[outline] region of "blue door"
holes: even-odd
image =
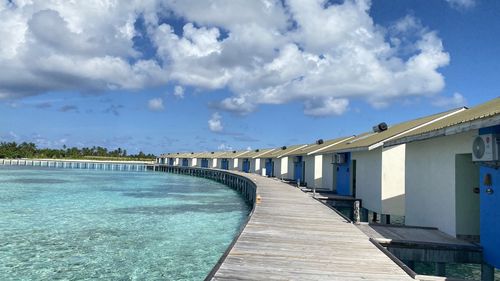
[[[229,162],[227,158],[225,158],[221,160],[221,169],[228,170],[229,166]]]
[[[350,185],[350,164],[351,160],[350,153],[345,153],[345,163],[339,164],[334,165],[334,169],[336,169],[337,177],[337,192],[339,195],[352,196]]]
[[[302,156],[296,156],[294,160],[294,180],[299,183],[300,183],[304,182],[303,173],[303,165]]]
[[[498,218],[500,218],[500,170],[490,166],[482,165],[480,167],[480,177],[479,181],[480,191],[480,242],[483,249],[484,258],[487,263],[497,268],[500,268],[500,238],[500,224],[498,223]],[[479,129],[479,134],[496,134],[500,133],[500,126],[496,126],[492,127]]]
[[[273,162],[271,158],[267,158],[269,159],[266,159],[265,165],[266,171],[266,176],[270,177],[274,176],[274,170],[273,172],[274,167]]]
[[[204,158],[201,160],[201,167],[204,168],[208,168],[208,159]]]
[[[182,166],[186,167],[190,164],[188,164],[188,159],[187,158],[183,158],[182,161]]]
[[[244,159],[242,165],[242,171],[248,173],[250,170],[250,160],[248,159]]]
[[[174,159],[173,158],[169,158],[168,160],[168,164],[172,166],[174,163]]]

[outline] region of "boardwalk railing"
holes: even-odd
[[[0,159],[0,165],[21,166],[32,166],[54,168],[86,169],[97,170],[122,171],[146,171],[148,164],[146,163],[135,162],[127,163],[123,162],[103,161],[96,161],[74,160],[61,160],[39,159]]]
[[[194,167],[172,166],[158,164],[153,165],[148,165],[146,170],[165,172],[200,177],[210,179],[228,186],[240,192],[245,199],[253,206],[256,200],[256,185],[248,178],[244,176],[238,175],[229,171]]]

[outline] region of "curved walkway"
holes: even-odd
[[[368,237],[352,224],[347,222],[340,216],[308,195],[293,187],[277,180],[256,175],[234,172],[240,175],[251,179],[257,184],[257,193],[262,199],[255,207],[253,214],[242,233],[211,280],[375,280],[413,280],[396,264],[370,242]]]

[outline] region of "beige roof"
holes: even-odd
[[[243,150],[245,151],[232,151],[226,152],[218,157],[221,158],[228,158],[232,159],[237,158],[243,155],[243,156],[250,152],[252,152],[248,150]]]
[[[238,158],[256,158],[260,156],[268,153],[276,149],[257,149],[255,150],[249,151],[249,152],[242,155],[238,156]]]
[[[387,130],[377,133],[373,132],[367,132],[357,136],[350,140],[321,151],[321,153],[327,153],[347,151],[372,149],[370,147],[380,144],[390,139],[408,131],[430,123],[431,122],[436,121],[436,119],[443,118],[450,114],[457,112],[462,109],[456,109],[448,111],[404,122],[391,126],[389,126]]]
[[[404,134],[395,139],[390,141],[389,145],[433,137],[439,136],[447,134],[444,129],[486,119],[500,116],[500,97],[497,98],[469,109],[464,110],[458,113],[430,124],[426,126]],[[458,130],[454,133],[458,133],[477,128],[468,126],[462,130]]]
[[[305,144],[303,145],[295,145],[280,147],[261,155],[258,156],[261,158],[279,158],[285,155],[298,149],[300,149],[308,145]]]
[[[221,151],[217,151],[215,152],[205,152],[197,154],[196,158],[206,158],[210,159],[217,158],[221,158],[219,157],[227,152]]]
[[[309,155],[321,150],[329,148],[337,144],[341,143],[345,141],[353,138],[353,136],[349,136],[351,137],[343,137],[335,139],[332,139],[324,141],[320,144],[317,141],[314,143],[293,151],[291,151],[282,156],[306,155]]]

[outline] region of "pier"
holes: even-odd
[[[151,170],[205,177],[214,179],[240,189],[244,195],[254,206],[252,213],[244,228],[209,275],[206,280],[413,280],[401,267],[379,249],[361,230],[327,207],[300,190],[278,180],[240,172],[189,167],[175,167],[160,165],[148,166]]]
[[[77,160],[55,159],[0,159],[0,165],[9,166],[31,166],[53,168],[85,169],[115,171],[146,171],[149,163],[145,162],[108,161],[92,160]]]

